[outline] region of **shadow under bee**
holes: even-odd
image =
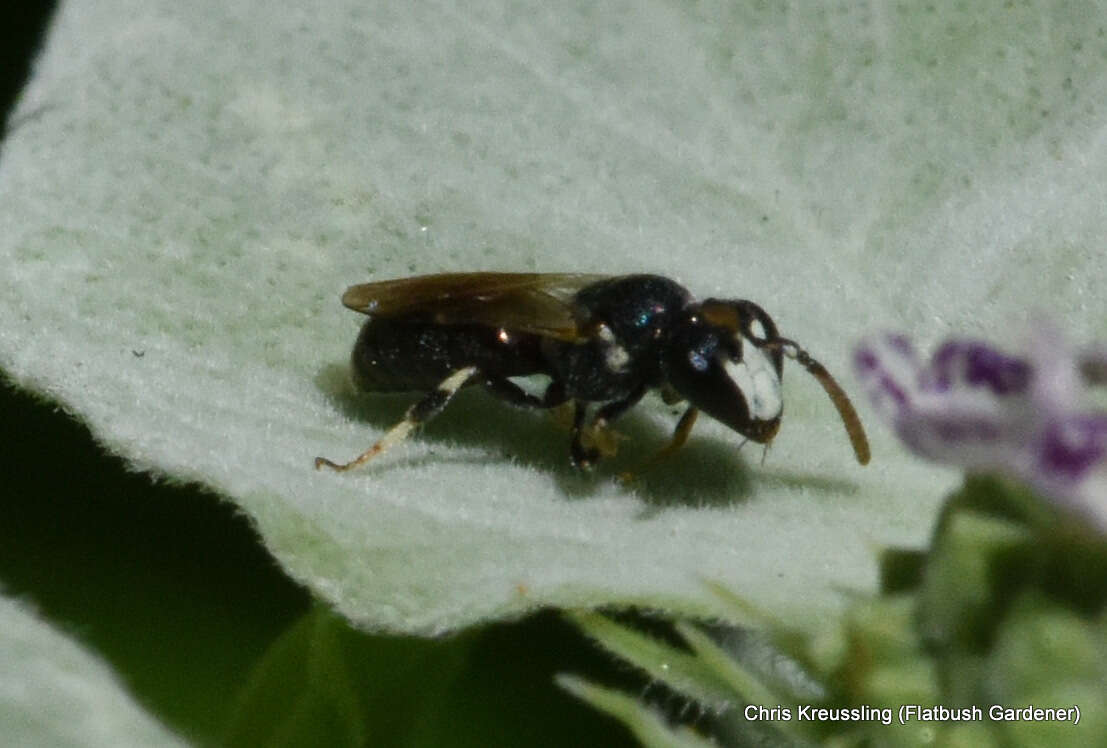
[[[636,471],[669,438],[671,426],[645,414],[651,407],[672,415],[674,424],[680,412],[651,399],[618,421],[618,455],[585,472],[572,467],[568,454],[570,435],[565,424],[549,412],[512,407],[474,386],[463,389],[442,413],[412,438],[429,445],[461,445],[485,452],[485,456],[473,455],[446,457],[440,454],[405,455],[403,445],[361,469],[369,473],[447,461],[487,464],[510,462],[549,472],[567,497],[590,497],[604,481],[617,480],[624,471],[635,471],[626,489],[655,509],[671,506],[727,506],[745,501],[753,493],[755,480],[833,494],[854,490],[854,484],[820,475],[778,471],[761,464],[761,445],[741,444],[734,439],[702,432],[694,435],[678,453],[643,470]],[[314,380],[334,408],[355,422],[365,425],[365,443],[350,444],[350,452],[356,452],[402,419],[421,393],[366,393],[355,390],[346,365],[331,364],[321,368]]]

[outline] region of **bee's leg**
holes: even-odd
[[[591,422],[585,426],[587,404],[577,400],[573,427],[570,454],[573,465],[578,468],[590,469],[601,456],[612,456],[615,452],[615,437],[608,429],[608,424],[622,415],[639,401],[646,392],[646,386],[640,386],[625,398],[608,403],[599,408]]]
[[[486,378],[483,384],[488,392],[498,398],[514,406],[541,409],[549,409],[564,404],[568,399],[563,387],[556,381],[551,382],[541,398],[530,394],[508,379],[501,377]]]
[[[580,401],[576,401],[570,448],[570,458],[573,466],[579,469],[589,469],[599,457],[599,450],[594,447],[585,447],[582,440],[584,432],[584,423],[587,413],[587,403]]]
[[[678,451],[686,442],[694,426],[699,412],[697,408],[689,406],[679,420],[669,443],[647,460],[633,470],[622,473],[619,477],[624,483],[632,481],[637,473],[641,472]]]
[[[417,428],[440,413],[461,387],[465,385],[478,371],[477,367],[470,366],[458,370],[441,382],[436,389],[408,409],[403,420],[394,426],[370,448],[349,462],[342,464],[335,463],[323,457],[316,457],[315,462],[316,469],[326,466],[338,471],[350,470],[370,460],[406,438]]]
[[[554,422],[565,431],[572,428],[573,416],[568,413],[569,408],[561,407],[567,405],[569,398],[565,392],[564,387],[559,381],[551,381],[541,397],[530,394],[506,378],[489,378],[482,383],[489,393],[514,406],[533,409],[543,409],[549,411]]]
[[[653,456],[648,464],[654,463],[670,456],[679,450],[686,442],[695,424],[699,410],[694,407],[688,407],[677,423],[671,441]]]

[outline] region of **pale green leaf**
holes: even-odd
[[[579,698],[624,723],[646,748],[708,748],[717,744],[701,736],[686,727],[670,727],[661,717],[648,707],[622,692],[593,684],[574,676],[562,675],[557,680],[562,687]]]
[[[5,745],[66,747],[167,746],[186,745],[183,741],[153,719],[134,700],[114,675],[111,668],[68,636],[52,627],[24,605],[8,597],[0,597],[0,720],[0,734]]]
[[[571,617],[582,631],[607,650],[640,669],[654,680],[695,701],[706,708],[721,712],[735,706],[746,693],[737,691],[714,663],[706,661],[692,652],[683,651],[657,638],[616,622],[602,615],[594,613],[580,613]]]
[[[314,472],[313,457],[351,458],[401,415],[410,397],[353,397],[343,371],[360,319],[337,302],[346,284],[440,270],[648,271],[677,276],[696,294],[754,298],[853,391],[848,355],[859,334],[896,327],[930,340],[956,332],[1014,340],[1042,309],[1080,340],[1107,324],[1105,232],[1107,40],[1088,19],[1107,17],[1100,3],[1011,6],[947,3],[845,6],[657,2],[610,4],[338,2],[325,6],[107,1],[63,4],[0,153],[0,367],[22,385],[57,400],[134,467],[216,488],[254,519],[268,547],[288,571],[361,626],[431,633],[551,605],[637,604],[707,615],[721,608],[699,580],[715,579],[779,620],[807,628],[842,607],[841,591],[875,586],[874,550],[885,543],[922,544],[953,475],[911,461],[859,403],[873,441],[873,464],[857,466],[833,408],[816,383],[795,366],[786,372],[785,424],[768,457],[717,425],[701,425],[686,450],[627,489],[613,475],[663,442],[675,418],[651,398],[621,428],[634,437],[617,464],[581,479],[567,468],[567,436],[538,414],[516,411],[469,392],[423,435],[356,474]]]

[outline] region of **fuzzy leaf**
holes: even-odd
[[[0,367],[17,382],[59,402],[136,468],[212,486],[247,512],[284,568],[362,627],[432,633],[552,605],[640,604],[696,615],[721,609],[699,580],[716,579],[776,618],[807,628],[842,606],[841,589],[873,590],[878,546],[922,544],[952,474],[913,462],[858,402],[873,442],[872,465],[857,466],[836,413],[817,383],[794,365],[785,372],[786,416],[768,457],[715,424],[700,426],[685,450],[626,489],[613,476],[662,444],[675,419],[653,398],[618,426],[631,437],[614,463],[583,479],[567,468],[567,436],[538,414],[514,411],[479,392],[468,392],[423,434],[355,474],[312,471],[313,457],[349,458],[400,417],[411,398],[352,395],[345,365],[360,319],[337,302],[346,284],[441,270],[650,271],[679,277],[695,294],[753,298],[857,396],[845,362],[856,337],[878,326],[939,338],[953,331],[1015,337],[1037,306],[1084,340],[1107,324],[1104,191],[1107,149],[1101,101],[1107,100],[1107,41],[1087,19],[1107,16],[1100,4],[1007,7],[964,4],[823,7],[652,2],[568,9],[539,3],[341,2],[318,12],[294,4],[126,2],[64,3],[10,128],[0,161]]]
[[[558,678],[559,684],[569,692],[601,711],[621,721],[646,748],[708,748],[716,744],[712,741],[700,736],[687,727],[671,727],[655,712],[632,697],[616,690],[603,687],[569,675],[563,675]]]
[[[182,746],[186,743],[150,717],[131,697],[106,664],[12,599],[0,596],[0,674],[0,731],[7,745],[73,746],[78,747],[134,745],[153,746]]]

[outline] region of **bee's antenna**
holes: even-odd
[[[868,464],[871,455],[868,441],[862,424],[848,396],[824,366],[814,359],[794,341],[786,338],[778,338],[765,346],[778,348],[786,356],[796,361],[817,379],[834,404],[842,420],[858,461],[862,465]]]

